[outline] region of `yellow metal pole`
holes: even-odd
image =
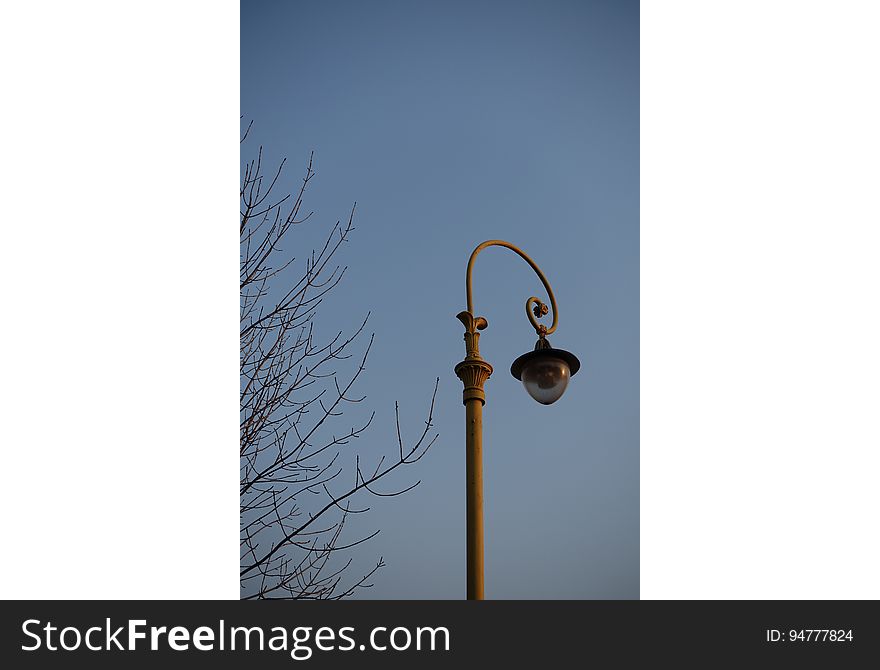
[[[482,440],[482,408],[485,401],[484,383],[492,373],[492,366],[480,357],[478,345],[479,335],[477,330],[485,327],[485,319],[475,318],[468,312],[462,312],[457,316],[465,326],[466,358],[455,366],[455,374],[464,382],[463,401],[466,411],[466,481],[467,599],[472,600],[482,600],[484,596],[483,547]]]
[[[467,310],[456,315],[465,327],[466,358],[455,366],[455,373],[464,383],[463,400],[466,410],[466,446],[467,594],[468,600],[482,600],[484,596],[482,459],[482,409],[485,402],[484,384],[493,371],[492,366],[481,358],[479,351],[479,332],[488,326],[486,318],[475,316],[472,293],[472,272],[475,260],[482,250],[491,246],[500,246],[510,249],[524,259],[537,274],[548,294],[553,314],[552,324],[549,328],[536,321],[550,310],[541,300],[533,296],[527,299],[525,306],[529,321],[541,338],[551,333],[556,329],[558,317],[555,299],[548,281],[533,260],[515,245],[501,240],[489,240],[476,247],[468,261],[466,277]]]
[[[467,501],[467,599],[472,600],[482,600],[484,596],[484,567],[482,467],[482,410],[483,402],[476,397],[466,401],[466,455]]]

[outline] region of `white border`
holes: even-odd
[[[643,2],[641,33],[641,301],[641,419],[641,593],[643,598],[880,598],[878,512],[880,508],[880,390],[880,214],[877,196],[880,179],[880,88],[878,84],[880,5],[870,2],[696,1]]]
[[[149,3],[89,2],[12,3],[5,7],[0,29],[0,59],[4,64],[3,142],[4,272],[2,423],[3,467],[0,507],[3,511],[2,598],[238,598],[237,320],[238,42],[238,2],[170,2]]]

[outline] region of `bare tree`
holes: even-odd
[[[367,324],[368,313],[359,327],[345,336],[341,331],[323,342],[316,341],[314,325],[318,307],[342,279],[346,269],[334,264],[334,256],[353,231],[354,206],[345,224],[337,221],[320,247],[309,252],[298,266],[292,252],[294,230],[312,216],[303,212],[303,197],[314,174],[311,156],[300,187],[293,193],[281,188],[284,160],[272,174],[264,176],[262,146],[254,159],[244,165],[241,185],[240,338],[241,407],[240,440],[241,476],[240,490],[241,524],[240,582],[242,599],[339,599],[370,585],[370,577],[385,564],[380,557],[371,569],[351,575],[351,549],[375,536],[379,531],[352,539],[342,538],[348,516],[369,511],[358,498],[401,495],[417,485],[382,493],[377,486],[381,479],[421,459],[436,439],[431,430],[437,379],[423,432],[411,445],[405,445],[400,432],[399,408],[396,402],[397,446],[392,458],[381,457],[368,468],[351,445],[370,425],[374,416],[339,433],[333,430],[347,405],[365,400],[352,395],[354,385],[364,371],[373,336],[358,354],[359,365],[347,376],[341,376],[341,362],[353,356]],[[247,126],[242,143],[252,128]]]

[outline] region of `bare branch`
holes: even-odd
[[[340,429],[336,427],[345,411],[366,399],[354,389],[365,370],[374,334],[358,354],[370,313],[350,335],[339,331],[319,342],[316,320],[325,300],[344,278],[346,268],[335,259],[352,234],[356,203],[344,224],[337,220],[316,249],[295,255],[294,230],[313,216],[303,208],[307,187],[315,175],[313,153],[297,188],[293,192],[282,189],[285,178],[285,160],[265,176],[262,146],[242,168],[240,238],[240,336],[241,590],[243,599],[339,599],[371,586],[370,578],[385,565],[382,560],[353,580],[345,578],[354,561],[351,551],[378,535],[378,530],[355,539],[342,539],[347,516],[369,512],[369,505],[352,504],[357,496],[395,497],[413,489],[419,482],[384,493],[375,484],[423,457],[438,436],[429,437],[439,380],[435,384],[424,432],[416,442],[406,447],[401,433],[399,405],[394,403],[398,450],[393,461],[378,453],[366,476],[361,468],[361,454],[353,446],[371,425],[375,415]],[[355,353],[360,360],[349,374],[343,370]],[[242,133],[242,144],[252,132],[252,121]]]

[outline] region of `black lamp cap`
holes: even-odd
[[[541,338],[536,345],[535,349],[520,356],[515,360],[511,366],[511,373],[516,379],[521,380],[522,371],[527,363],[540,358],[556,358],[565,361],[569,368],[571,376],[574,376],[580,368],[580,362],[575,355],[565,350],[552,348],[549,343],[545,338]]]

